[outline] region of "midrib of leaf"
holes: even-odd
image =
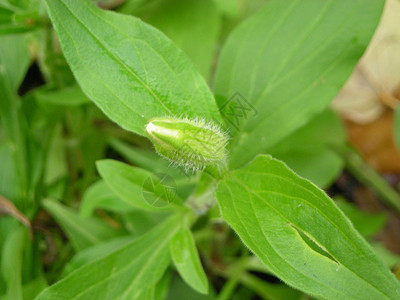
[[[326,218],[334,228],[335,227],[339,233],[340,232],[342,236],[361,254],[363,253],[346,235],[332,220],[332,219],[321,210],[315,206],[310,202],[302,198],[292,196],[277,192],[273,191],[261,190],[266,192],[273,193],[286,197],[299,200],[307,204],[313,208]],[[317,195],[314,191],[308,189],[294,181],[291,181],[284,177],[280,176],[276,174],[264,172],[264,173],[253,171],[246,170],[246,173],[258,175],[262,176],[263,174],[268,176],[277,178],[290,184],[294,185],[299,189],[311,194],[317,199],[319,199],[321,195]],[[241,185],[246,186],[240,179],[236,179]],[[312,186],[318,189],[313,183],[309,182]],[[333,256],[330,252],[329,255]],[[260,196],[257,194],[258,198]],[[247,187],[246,188],[248,191]]]
[[[85,64],[82,64],[81,67],[82,67],[95,78],[99,79],[98,80],[98,82],[102,82],[102,85],[107,89],[109,93],[115,97],[115,98],[120,100],[118,101],[129,110],[135,113],[136,115],[141,116],[141,114],[140,114],[131,107],[126,104],[121,98],[114,94],[107,84],[98,77],[97,74],[88,68],[87,68]],[[80,54],[80,51],[78,51],[78,47],[75,46],[76,43],[72,37],[65,28],[65,27],[61,21],[58,25],[64,28],[64,33],[69,36],[70,39],[76,51],[75,51],[78,57],[79,55],[80,61],[84,61],[83,60]]]
[[[319,209],[306,200],[302,198],[290,196],[285,194],[273,191],[265,190],[261,191],[282,196],[286,198],[299,200],[299,201],[307,204],[316,210],[328,220],[333,227],[335,227],[342,236],[343,237],[362,255],[365,254],[349,239],[348,239],[344,232],[333,223],[331,222],[330,218]],[[250,191],[244,183],[238,179],[230,179],[236,182],[244,187],[249,195],[253,195],[267,205],[279,215],[282,219],[295,226],[290,220],[286,218],[283,214],[270,204],[266,201],[265,201],[263,197],[258,194],[256,190]],[[387,295],[376,286],[375,286],[367,280],[355,272],[344,264],[334,255],[330,251],[326,250],[327,253],[333,257],[336,261],[332,262],[337,263],[342,266],[355,275],[382,294],[390,299],[391,298]],[[250,201],[253,212],[258,224],[262,228],[261,226],[253,205],[252,197],[250,197]],[[271,176],[279,178],[287,182],[289,182],[288,180],[282,177],[269,173],[262,173],[262,174]],[[265,238],[267,239],[262,229],[261,231],[263,232]],[[299,186],[296,182],[295,185]],[[314,253],[315,251],[310,248]],[[302,187],[304,190],[306,188]],[[322,255],[318,253],[319,255],[324,256]],[[252,172],[257,173],[258,172]],[[304,229],[301,230],[304,231]]]
[[[73,18],[77,20],[81,25],[97,43],[99,46],[105,50],[107,55],[136,78],[142,86],[146,88],[150,93],[161,105],[170,115],[174,115],[169,109],[145,82],[128,66],[124,62],[120,57],[115,54],[113,54],[99,38],[77,17],[63,1],[59,1],[63,5]],[[152,50],[156,52],[153,48],[149,45]],[[116,27],[109,23],[112,27],[116,28]],[[148,45],[146,41],[139,39],[146,43]],[[120,97],[120,101],[122,101]]]
[[[175,231],[171,231],[171,232],[159,245],[159,246],[156,251],[154,251],[150,258],[149,258],[136,276],[125,292],[123,296],[123,299],[127,299],[125,298],[129,296],[129,293],[131,290],[135,285],[138,279],[143,273],[146,268],[155,258],[164,246],[165,246],[166,249],[166,245],[172,237],[174,233],[175,235],[176,229]]]
[[[326,2],[324,9],[317,15],[314,22],[310,24],[309,28],[305,32],[299,41],[294,46],[292,49],[291,54],[286,57],[286,58],[278,68],[269,81],[271,85],[280,73],[287,65],[292,57],[296,54],[297,50],[302,44],[311,34],[321,20],[329,11],[329,8],[336,2],[333,0],[331,0]],[[255,64],[255,70],[253,70],[252,75],[250,82],[249,97],[252,98],[252,94],[254,89],[254,82],[255,82],[254,78],[258,72],[262,64]],[[258,57],[256,61],[260,61],[260,57],[265,50],[265,48],[269,42],[268,43],[264,43],[261,47],[260,55]],[[268,83],[265,89],[268,89]],[[257,99],[256,102],[257,104]]]
[[[177,230],[177,225],[176,228],[169,233],[162,243],[159,243],[159,240],[155,240],[146,247],[146,250],[142,252],[137,256],[128,264],[111,275],[107,277],[102,280],[95,283],[89,288],[74,296],[71,300],[74,300],[90,291],[94,288],[102,283],[111,279],[122,273],[141,258],[151,250],[153,250],[154,244],[158,245],[154,253],[158,254],[161,250],[162,246],[166,244],[172,236]],[[149,261],[152,261],[157,255],[152,254],[147,261],[144,266],[147,266]],[[121,249],[132,247],[132,245],[130,244],[118,249],[118,251],[124,251]],[[132,283],[128,287],[129,290],[136,281],[139,276],[136,276]],[[140,272],[136,275],[142,274],[145,268],[141,268]],[[126,290],[124,294],[125,294],[126,294]],[[126,297],[125,295],[122,296]]]
[[[251,201],[251,205],[254,217],[256,220],[262,234],[263,234],[264,238],[265,241],[278,257],[287,264],[291,269],[297,273],[310,279],[320,285],[326,286],[328,290],[329,289],[336,293],[338,292],[338,291],[334,289],[330,286],[318,281],[314,278],[309,276],[308,274],[304,274],[298,270],[292,265],[283,258],[269,242],[264,232],[261,228],[262,228],[256,215],[253,207],[253,203]],[[260,249],[254,241],[253,239],[247,230],[247,229],[244,222],[243,222],[235,204],[235,201],[231,201],[232,205],[232,206],[237,217],[237,220],[240,222],[247,233],[248,237],[252,240],[252,243],[253,247],[257,248],[259,252],[259,253],[263,253],[265,251],[260,250]],[[280,272],[277,272],[274,266],[270,261],[267,255],[265,255],[262,257],[270,262],[269,269],[273,270],[275,274],[280,274]],[[231,196],[231,198],[233,198],[233,194],[230,188],[225,184],[224,185],[228,190]],[[250,196],[250,194],[247,189],[246,191]],[[339,292],[340,293],[341,293],[345,296],[347,296],[340,291]],[[322,256],[321,254],[317,253],[317,254]],[[313,250],[311,249],[311,251],[315,251]]]
[[[319,75],[313,82],[300,92],[296,94],[296,96],[284,103],[276,109],[274,110],[268,115],[269,119],[271,119],[283,111],[287,110],[287,107],[291,106],[293,102],[294,102],[300,98],[307,92],[315,86],[315,85],[320,79],[322,77],[338,64],[340,60],[338,55],[338,59],[332,62],[332,64],[328,66],[326,70]],[[259,127],[264,125],[265,119],[264,122],[262,121],[256,124],[252,128],[252,132],[253,132]],[[238,135],[233,138],[232,139],[232,145],[234,145],[238,140],[239,135]],[[342,54],[346,54],[347,52],[347,48],[343,50]],[[246,131],[242,129],[238,130],[243,133],[247,132]],[[243,122],[243,127],[245,124],[245,122]],[[276,144],[275,142],[273,145]]]
[[[289,16],[291,11],[295,9],[296,5],[300,2],[300,0],[296,0],[292,2],[292,3],[288,8],[283,16],[281,17],[280,22],[277,22],[273,28],[271,30],[270,34],[266,37],[265,41],[269,43],[270,39],[273,35],[278,30],[280,26]],[[229,85],[226,92],[230,92],[232,88],[232,84],[233,82],[232,78],[234,74],[238,71],[236,71],[238,64],[238,58],[243,50],[246,43],[242,42],[236,56],[234,61],[233,64],[232,70],[229,77]],[[253,29],[253,27],[258,25],[255,21],[253,25],[254,26],[249,26],[247,33]]]
[[[189,96],[187,94],[187,90],[183,87],[183,82],[178,78],[176,73],[169,62],[154,48],[145,40],[136,37],[135,39],[140,40],[144,43],[149,46],[149,47],[156,55],[162,59],[171,71],[174,76],[176,80],[176,82],[178,82],[182,89],[182,91],[185,91],[185,96]],[[88,5],[87,1],[84,5],[91,10],[93,14],[114,28],[121,33],[126,36],[126,34],[117,27],[116,27],[101,15],[96,9],[94,9],[93,5]],[[210,112],[212,111],[209,101],[204,97],[203,98],[207,104],[208,107]],[[142,63],[143,66],[145,70],[146,76],[147,78],[147,70],[146,66]],[[196,88],[200,87],[198,86],[199,82],[195,80]],[[161,41],[158,35],[156,36],[159,42]],[[193,72],[190,72],[192,76],[193,78]],[[142,62],[141,58],[139,57],[140,61]],[[136,45],[134,44],[135,49],[136,49]],[[168,112],[172,115],[171,111]],[[185,55],[183,52],[181,54]],[[111,11],[108,13],[112,13]],[[140,26],[142,25],[141,23]]]
[[[340,31],[352,18],[354,11],[356,11],[357,6],[355,7],[346,19],[337,29],[331,36],[322,43],[312,52],[295,66],[291,70],[278,80],[275,82],[271,81],[256,99],[253,106],[256,106],[265,94],[278,85],[291,75],[296,72],[302,66],[313,58],[329,43],[337,36]],[[280,69],[280,70],[286,66],[287,66],[288,60]],[[313,29],[317,27],[318,23],[316,23]],[[297,47],[301,45],[298,43]],[[310,30],[310,35],[312,31]]]
[[[339,26],[335,32],[312,52],[287,73],[278,80],[276,81],[271,80],[260,94],[254,101],[253,106],[257,106],[264,96],[269,92],[275,87],[288,78],[293,74],[302,66],[313,58],[330,42],[335,38],[340,31],[351,19],[357,7],[356,5],[355,7],[346,20]],[[297,93],[297,96],[293,98],[286,102],[277,109],[273,110],[269,115],[269,119],[274,118],[272,117],[284,110],[299,98],[306,92],[313,87],[315,83],[319,81],[322,76],[330,71],[340,60],[341,55],[338,55],[336,59],[331,63],[324,72],[323,72],[301,92]],[[287,64],[292,56],[287,60],[279,67],[279,71],[276,72],[273,78],[276,78],[278,74]],[[247,122],[246,121],[241,124],[239,124],[239,128],[238,132],[244,132],[243,128],[246,126]],[[251,129],[254,131],[264,123],[259,122]],[[301,42],[309,36],[305,36],[303,40],[296,45],[296,49],[300,46]],[[311,34],[312,30],[319,24],[316,22],[313,28],[310,29],[309,34]],[[238,135],[234,137],[232,143],[236,142]],[[347,53],[346,50],[350,47],[346,47],[341,53]],[[320,19],[326,14],[319,14]],[[292,54],[296,54],[293,51]],[[361,0],[357,0],[358,2]]]

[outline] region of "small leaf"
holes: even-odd
[[[356,230],[345,216],[325,193],[307,180],[299,177],[281,162],[263,154],[257,157],[244,168],[228,174],[220,183],[217,190],[217,198],[223,217],[236,232],[248,248],[255,253],[271,272],[289,285],[316,297],[327,299],[398,299],[400,295],[400,285],[395,277]]]
[[[328,109],[317,116],[304,126],[300,128],[277,144],[269,149],[267,153],[283,161],[296,172],[300,175],[310,180],[322,188],[326,188],[335,180],[342,170],[344,165],[344,159],[331,147],[337,147],[345,145],[346,139],[345,129],[339,117],[333,111]]]
[[[115,194],[108,186],[103,180],[100,180],[90,186],[85,192],[82,199],[80,209],[80,215],[83,217],[87,217],[93,214],[93,211],[97,208],[103,208],[111,211],[122,212],[126,212],[135,208],[132,205],[128,204]]]
[[[176,195],[176,187],[172,181],[169,186],[164,186],[163,182],[163,178],[158,178],[155,174],[139,168],[130,166],[121,162],[107,159],[108,160],[102,160],[97,162],[97,167],[101,176],[114,193],[118,195],[126,204],[131,206],[134,208],[139,208],[152,211],[172,209],[174,207],[179,206],[179,201]]]
[[[378,233],[385,226],[387,222],[387,218],[385,214],[381,213],[372,214],[365,212],[361,210],[355,205],[351,203],[347,202],[343,199],[340,199],[335,201],[338,206],[345,214],[350,220],[358,232],[362,235],[367,238]]]
[[[6,3],[0,3],[0,35],[8,35],[22,33],[32,30],[36,28],[35,24],[29,24],[26,19],[18,20],[18,16],[14,8]],[[23,14],[26,12],[22,13]]]
[[[25,36],[19,35],[11,35],[7,36],[0,36],[0,75],[7,77],[10,84],[11,90],[16,91],[19,87],[26,73],[30,63],[30,59],[28,49],[28,44]]]
[[[170,162],[161,157],[154,152],[143,148],[139,148],[117,139],[110,139],[110,146],[129,162],[148,171],[159,174],[161,173],[170,175],[176,182],[177,188],[177,193],[181,199],[186,199],[191,193],[195,184],[195,174],[188,173],[182,168],[171,167]]]
[[[101,220],[97,218],[82,218],[72,209],[52,200],[47,199],[43,201],[43,205],[48,212],[54,217],[70,239],[72,245],[77,252],[91,246],[119,235],[117,231]]]
[[[51,104],[63,106],[79,106],[85,104],[90,103],[90,99],[82,92],[81,88],[77,85],[73,85],[64,88],[55,90],[43,89],[44,88],[35,90],[32,94],[35,98],[35,99],[39,101],[47,104]]]
[[[358,60],[368,45],[381,16],[384,0],[345,1],[293,0],[271,0],[258,12],[239,25],[229,36],[223,48],[218,64],[215,81],[215,94],[222,113],[226,118],[233,134],[231,164],[235,167],[241,166],[252,159],[257,153],[262,153],[311,119],[314,115],[322,111],[335,96],[350,75]]]
[[[170,251],[172,259],[179,273],[187,284],[200,293],[207,294],[208,290],[208,282],[201,263],[191,231],[187,228],[183,226],[176,234],[172,239],[170,243]]]
[[[212,94],[203,78],[189,60],[164,34],[137,18],[99,9],[87,0],[78,1],[70,0],[46,0],[49,14],[59,38],[65,56],[78,82],[85,94],[101,108],[109,118],[125,129],[144,135],[143,127],[150,118],[172,115],[184,115],[190,117],[198,116],[217,120],[221,119]]]
[[[395,268],[400,262],[400,255],[397,254],[392,252],[387,249],[380,243],[376,242],[372,242],[371,245],[373,248],[378,257],[390,268]]]
[[[136,299],[142,293],[158,282],[167,268],[170,261],[168,250],[168,243],[180,227],[180,223],[182,220],[182,215],[178,214],[172,216],[163,222],[146,234],[134,240],[130,243],[112,252],[106,256],[85,265],[41,293],[35,300],[52,300],[57,299],[80,300],[94,299],[99,300],[104,300],[117,299],[121,300]]]
[[[27,70],[29,62],[29,54],[26,41],[23,36],[9,36],[5,37],[0,37],[0,110],[2,131],[10,147],[13,163],[13,173],[15,174],[18,194],[15,198],[11,199],[19,208],[19,205],[27,207],[31,204],[28,193],[29,169],[28,153],[27,130],[25,122],[25,117],[22,113],[20,100],[17,95],[17,90]],[[11,186],[6,189],[12,189]]]
[[[0,267],[1,275],[5,280],[7,288],[6,293],[5,300],[23,300],[22,287],[22,269],[23,253],[25,245],[28,240],[27,233],[26,229],[18,224],[13,227],[13,231],[9,234],[5,242],[0,256],[1,262]]]
[[[130,163],[154,173],[167,173],[176,169],[170,167],[170,163],[156,154],[154,151],[149,150],[133,146],[121,140],[115,139],[110,139],[110,146],[122,156],[126,160]],[[175,173],[178,174],[178,172]]]

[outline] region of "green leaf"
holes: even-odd
[[[24,12],[21,13],[21,15],[18,15],[13,7],[5,3],[0,3],[0,35],[6,35],[22,33],[29,31],[36,28],[35,24],[29,24],[25,18],[23,18]]]
[[[110,142],[111,147],[116,151],[129,162],[138,166],[154,173],[166,173],[178,178],[180,172],[176,169],[170,167],[170,162],[162,158],[153,151],[148,150],[141,148],[136,147],[125,142],[121,140],[115,139],[111,139]]]
[[[192,61],[203,76],[208,79],[215,52],[215,48],[220,24],[220,21],[216,5],[210,0],[174,0],[170,1],[163,1],[159,7],[147,15],[143,16],[143,20],[159,29],[175,42]]]
[[[172,278],[170,289],[168,295],[167,300],[183,299],[198,300],[213,300],[217,299],[217,298],[214,291],[213,290],[211,285],[210,287],[210,291],[208,295],[202,294],[199,293],[190,287],[178,276]]]
[[[12,150],[9,144],[4,143],[0,145],[0,159],[1,163],[0,174],[0,195],[1,195],[8,199],[18,199],[20,191],[18,188],[18,183],[16,175],[15,164],[13,160],[13,155]],[[1,240],[4,235],[0,234],[0,246],[1,244]],[[0,230],[4,228],[4,226],[0,224]],[[18,206],[19,206],[17,201],[12,201]]]
[[[204,294],[208,294],[208,283],[207,278],[202,266],[191,231],[187,228],[183,226],[176,234],[172,239],[170,243],[170,251],[172,259],[179,273],[187,284],[200,293]]]
[[[122,300],[135,299],[142,293],[159,281],[166,269],[170,261],[168,246],[170,240],[179,228],[183,216],[179,214],[170,217],[148,233],[134,240],[125,246],[116,250],[104,257],[85,265],[54,285],[47,289],[36,298],[36,300],[50,300],[57,299],[80,300],[92,299],[101,300],[117,299]]]
[[[111,211],[122,212],[126,212],[135,208],[132,205],[128,204],[115,194],[108,186],[103,180],[100,180],[90,186],[85,192],[82,199],[80,209],[80,215],[83,217],[87,217],[93,214],[94,210],[97,208],[103,208]]]
[[[65,232],[72,244],[72,245],[77,252],[86,248],[117,236],[119,233],[114,229],[100,219],[94,217],[90,218],[82,218],[72,209],[52,200],[47,199],[42,202],[44,207],[56,220]]]
[[[85,249],[77,253],[68,263],[65,267],[63,271],[63,277],[69,274],[83,266],[94,261],[102,258],[132,242],[132,236],[124,236],[122,237],[118,237],[95,245]]]
[[[302,294],[300,292],[293,289],[283,284],[273,284],[267,281],[263,280],[256,276],[252,275],[248,273],[243,273],[240,277],[240,282],[245,286],[254,291],[264,299],[269,300],[284,300],[288,299],[293,300],[301,299]]]
[[[32,94],[37,101],[49,104],[65,106],[79,106],[85,104],[90,103],[90,99],[82,92],[81,88],[77,85],[73,85],[61,89],[53,90],[47,88],[43,88],[35,90]]]
[[[111,139],[110,142],[111,147],[121,155],[129,162],[154,173],[162,173],[170,175],[174,179],[177,186],[177,193],[182,199],[186,199],[191,193],[195,185],[196,177],[192,174],[186,172],[184,168],[171,167],[170,162],[162,158],[153,151],[148,150],[132,146],[125,142],[115,139]]]
[[[99,106],[108,117],[125,129],[144,135],[144,127],[150,118],[174,115],[184,115],[192,118],[196,116],[219,120],[220,116],[212,94],[204,80],[189,60],[169,39],[156,29],[144,23],[140,19],[99,9],[87,0],[80,1],[66,0],[46,0],[49,14],[59,38],[65,56],[78,82],[85,94]]]
[[[23,285],[23,299],[26,300],[32,300],[43,290],[48,287],[48,285],[46,279],[42,276],[39,277]]]
[[[163,210],[168,210],[178,206],[180,203],[176,195],[176,187],[173,186],[173,181],[171,186],[165,186],[163,183],[163,179],[152,173],[136,167],[133,167],[118,161],[106,159],[97,162],[97,167],[101,176],[114,193],[120,197],[126,204],[132,206],[132,208],[139,208],[152,211]]]
[[[168,215],[165,214],[169,212],[152,212],[138,209],[136,210],[132,210],[122,214],[123,219],[125,228],[127,229],[132,236],[139,236],[143,234],[153,227]]]
[[[21,202],[20,209],[25,203],[27,207],[29,201],[28,197],[28,171],[26,131],[25,119],[21,111],[20,104],[20,100],[17,96],[16,92],[24,76],[28,66],[29,60],[29,55],[27,51],[27,45],[23,36],[10,36],[6,37],[0,37],[0,108],[1,124],[6,140],[9,144],[12,156],[14,167],[14,173],[16,177],[18,196],[12,200],[14,203]]]
[[[371,245],[373,248],[378,257],[390,268],[395,268],[400,262],[400,255],[397,254],[392,252],[387,249],[380,243],[376,242],[372,242]]]
[[[300,175],[310,180],[322,188],[328,187],[335,180],[342,170],[344,165],[344,159],[331,147],[338,147],[345,145],[346,139],[345,130],[339,116],[329,109],[318,115],[307,124],[296,131],[274,146],[268,149],[268,153],[277,158],[283,161],[296,172]]]
[[[10,35],[6,36],[0,36],[0,72],[3,76],[7,77],[10,84],[11,90],[15,92],[19,87],[26,73],[30,63],[30,58],[28,50],[28,44],[26,39],[24,36],[16,35]]]
[[[368,213],[361,211],[358,207],[351,203],[347,202],[343,199],[335,201],[338,206],[350,220],[356,229],[362,236],[366,237],[370,237],[378,233],[385,226],[387,222],[387,218],[385,214],[381,213],[371,214],[373,213]]]
[[[13,231],[9,234],[5,242],[1,255],[1,263],[0,267],[2,276],[5,280],[7,288],[6,293],[5,299],[10,300],[23,300],[22,287],[22,271],[23,252],[27,238],[27,230],[22,226],[18,225],[13,227]]]
[[[296,175],[283,163],[268,156],[263,155],[257,157],[246,167],[228,174],[220,183],[217,190],[217,198],[222,216],[235,231],[250,250],[255,253],[271,272],[289,285],[314,296],[326,299],[398,299],[400,294],[400,285],[387,267],[377,257],[371,248],[336,205],[324,192],[308,181]]]
[[[325,108],[339,91],[368,45],[381,16],[384,0],[330,1],[311,0],[307,1],[295,0],[271,0],[257,13],[245,21],[234,30],[228,39],[222,51],[217,69],[215,84],[216,99],[222,113],[228,119],[233,135],[231,164],[235,167],[240,166],[252,159],[256,154],[261,153],[287,136]]]

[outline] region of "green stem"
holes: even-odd
[[[223,287],[223,288],[218,296],[216,300],[227,300],[232,299],[232,297],[239,283],[239,276],[237,275],[233,275],[235,276],[230,277],[226,284]]]
[[[367,186],[371,187],[381,198],[382,202],[400,212],[400,196],[396,190],[388,183],[384,180],[380,174],[376,172],[373,168],[366,164],[362,157],[353,149],[348,146],[336,150],[342,155],[345,160],[346,165],[346,169],[362,183]]]

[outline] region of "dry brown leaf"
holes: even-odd
[[[12,216],[17,219],[29,229],[31,238],[32,238],[32,233],[31,224],[29,220],[25,215],[20,212],[12,202],[0,195],[0,215],[5,214],[11,215]]]
[[[383,115],[373,122],[368,124],[359,124],[347,120],[346,125],[350,143],[354,145],[360,152],[370,166],[371,165],[376,170],[383,173],[400,173],[400,157],[394,143],[392,125],[393,127],[393,111],[389,110],[386,110]]]
[[[393,107],[397,104],[396,95],[396,91],[400,85],[400,1],[396,0],[387,0],[381,22],[364,56],[360,61],[352,75],[339,94],[332,103],[332,107],[340,113],[345,118],[358,123],[367,123],[377,119],[384,111],[386,105]]]

